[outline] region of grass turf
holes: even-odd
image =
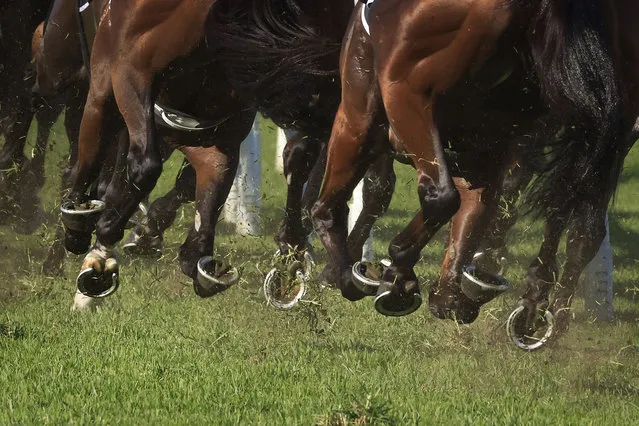
[[[216,251],[242,269],[242,282],[224,293],[204,301],[193,294],[190,281],[179,273],[176,255],[192,216],[192,206],[184,206],[174,227],[166,235],[166,248],[161,260],[121,258],[121,287],[96,314],[71,313],[69,309],[81,257],[69,255],[64,279],[41,277],[38,266],[52,237],[58,201],[58,171],[67,146],[59,123],[55,129],[56,144],[47,162],[48,183],[40,195],[52,218],[32,236],[21,236],[8,226],[0,229],[0,424],[18,423],[233,424],[633,424],[639,419],[639,325],[638,318],[639,202],[639,152],[633,151],[628,159],[610,221],[615,260],[615,322],[605,324],[594,321],[583,312],[581,298],[575,301],[575,316],[569,333],[552,347],[531,354],[518,350],[507,339],[502,325],[522,290],[524,270],[540,244],[540,225],[523,219],[509,235],[514,289],[485,307],[478,321],[467,327],[432,318],[425,307],[406,318],[384,318],[374,312],[371,299],[349,304],[335,292],[314,286],[299,308],[283,313],[266,305],[260,287],[275,248],[272,236],[284,212],[284,179],[274,171],[274,127],[262,121],[262,216],[263,237],[240,237],[228,226],[221,226]],[[389,239],[400,230],[418,208],[412,170],[398,166],[399,178],[390,212],[375,226],[375,251],[384,256]],[[417,272],[425,286],[437,279],[444,250],[441,232],[423,253]],[[172,157],[154,195],[164,193],[171,185],[181,158]],[[320,264],[326,259],[318,249]]]

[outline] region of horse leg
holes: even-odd
[[[287,183],[287,197],[285,213],[285,217],[275,238],[281,255],[286,255],[291,249],[295,252],[303,252],[307,244],[308,233],[303,225],[303,201],[304,185],[307,181],[318,156],[319,142],[307,138],[298,133],[293,137],[288,139],[283,153],[284,161],[284,172]]]
[[[18,183],[19,177],[19,173],[27,159],[24,153],[25,144],[28,132],[33,116],[33,114],[27,97],[23,96],[16,96],[18,103],[8,115],[6,120],[9,124],[5,130],[5,142],[0,153],[0,213],[0,222],[13,216],[17,211],[14,198],[21,190]]]
[[[63,170],[60,189],[60,199],[64,198],[71,184],[71,177],[73,166],[77,162],[78,152],[78,142],[79,134],[87,88],[84,86],[84,91],[79,94],[69,95],[66,103],[65,118],[64,122],[67,138],[69,142],[69,159],[67,164]],[[64,260],[66,253],[64,245],[65,235],[65,229],[59,217],[58,217],[54,239],[48,251],[42,266],[42,273],[49,276],[61,276],[63,272]]]
[[[12,109],[12,113],[10,113],[6,119],[8,126],[4,129],[5,137],[5,143],[0,153],[0,170],[5,171],[22,166],[26,160],[24,150],[27,134],[30,127],[33,116],[33,112],[27,96],[16,96],[17,103]]]
[[[104,146],[114,142],[110,139],[115,133],[115,124],[108,103],[111,98],[113,87],[110,73],[103,70],[109,69],[108,56],[99,54],[100,50],[96,50],[92,58],[94,67],[103,71],[93,73],[81,121],[78,137],[77,160],[72,170],[70,180],[70,192],[64,203],[69,203],[77,205],[87,201],[87,190],[97,176],[100,169],[99,157],[104,150]],[[65,248],[72,253],[81,254],[87,251],[91,243],[91,233],[84,229],[71,229],[67,227],[65,233]]]
[[[304,231],[307,236],[313,232],[314,227],[311,212],[314,204],[317,200],[321,189],[324,177],[326,165],[328,144],[327,141],[321,141],[319,144],[318,156],[310,172],[306,182],[306,186],[303,192],[301,201],[302,211],[302,224]]]
[[[140,203],[153,189],[162,170],[162,157],[155,137],[154,106],[158,86],[154,83],[151,71],[138,69],[126,61],[112,66],[113,93],[128,130],[128,134],[120,136],[119,149],[112,176],[104,196],[105,207],[96,225],[96,243],[83,262],[82,269],[77,281],[79,289],[86,295],[104,297],[117,289],[118,282],[118,268],[114,246],[123,236],[126,225]]]
[[[486,196],[486,192],[483,188],[471,189],[469,183],[461,178],[456,178],[455,182],[461,198],[461,206],[452,219],[449,241],[441,271],[439,283],[431,287],[429,294],[429,309],[434,316],[442,319],[449,318],[461,323],[470,323],[474,321],[479,313],[480,304],[468,297],[462,290],[460,284],[464,267],[471,264],[473,256],[483,237],[488,208],[487,204],[481,199]]]
[[[430,296],[430,308],[434,315],[441,318],[454,317],[459,321],[466,322],[473,321],[479,311],[479,307],[504,291],[507,283],[501,276],[505,271],[506,261],[501,255],[505,249],[505,234],[515,223],[517,215],[514,207],[522,188],[531,180],[532,174],[526,167],[514,147],[508,156],[509,160],[505,164],[496,179],[498,190],[493,190],[492,186],[485,190],[477,189],[471,190],[468,181],[460,178],[455,179],[457,188],[461,195],[462,202],[460,208],[453,218],[451,226],[449,244],[442,267],[439,285],[431,287]],[[479,288],[470,280],[463,276],[465,267],[474,263],[475,280],[480,280],[488,274],[494,278],[484,282]],[[465,279],[466,291],[461,281]],[[482,247],[482,251],[477,252],[478,247]]]
[[[20,190],[16,192],[15,197],[16,203],[20,208],[23,213],[19,217],[15,216],[16,224],[16,232],[23,234],[31,234],[43,223],[44,213],[38,194],[44,185],[45,181],[45,167],[46,149],[48,145],[51,129],[58,117],[62,111],[62,105],[57,105],[52,108],[49,107],[41,108],[36,111],[37,127],[37,133],[36,144],[33,151],[33,157],[26,162],[19,173],[18,180],[18,185],[22,188],[30,188],[29,191]]]
[[[362,299],[366,294],[359,289],[353,281],[351,270],[352,261],[347,244],[347,202],[354,188],[364,175],[369,165],[369,159],[376,157],[370,150],[375,142],[374,133],[380,131],[379,127],[374,126],[375,120],[381,117],[379,93],[374,69],[373,50],[370,44],[360,42],[366,34],[360,19],[353,18],[348,31],[352,36],[345,39],[340,60],[340,72],[342,84],[342,99],[336,115],[328,145],[324,179],[318,199],[312,209],[312,215],[317,233],[329,255],[330,274],[335,281],[343,296],[352,301]],[[386,135],[380,135],[381,139],[386,140]]]
[[[223,290],[236,282],[238,277],[236,268],[225,267],[219,262],[213,261],[215,230],[222,208],[230,191],[238,167],[240,144],[249,135],[254,119],[254,112],[250,111],[236,115],[217,130],[215,137],[226,142],[206,148],[200,147],[182,147],[185,156],[196,172],[196,208],[194,224],[180,249],[179,258],[182,272],[192,278],[195,292],[201,297],[209,297]]]
[[[178,209],[181,205],[194,199],[196,183],[196,173],[190,163],[185,159],[176,177],[174,187],[163,196],[155,200],[149,207],[146,215],[132,230],[123,248],[132,254],[141,255],[148,255],[160,253],[162,249],[163,234],[174,222]]]
[[[418,181],[418,193],[424,220],[422,233],[418,239],[411,238],[409,233],[414,231],[417,224],[413,223],[395,238],[388,249],[393,263],[384,271],[383,280],[388,288],[383,294],[378,293],[376,308],[381,312],[388,315],[405,315],[415,310],[421,301],[416,276],[413,269],[420,256],[421,249],[444,223],[448,222],[460,206],[460,198],[446,164],[443,147],[439,138],[432,111],[432,101],[405,81],[391,81],[386,67],[381,67],[379,77],[386,111],[393,129],[404,149],[410,156],[417,171]]]
[[[544,237],[538,255],[531,263],[527,271],[526,288],[520,302],[520,306],[511,313],[507,326],[510,335],[517,345],[525,349],[534,349],[542,345],[545,341],[534,338],[539,320],[538,311],[545,311],[549,304],[549,294],[558,278],[558,266],[556,256],[561,236],[567,225],[567,220],[561,217],[556,220],[546,222]]]
[[[393,167],[394,161],[393,157],[389,152],[381,155],[370,167],[364,177],[363,182],[363,208],[356,222],[348,236],[348,240],[349,252],[352,259],[361,259],[362,255],[363,247],[369,237],[375,221],[387,211],[391,201],[395,186],[396,178]]]
[[[605,219],[607,208],[607,202],[602,206],[595,206],[591,205],[583,206],[572,220],[566,238],[566,247],[567,259],[562,271],[561,278],[557,284],[550,310],[555,318],[556,335],[560,335],[567,331],[571,315],[570,308],[577,285],[582,272],[597,253],[606,234]]]

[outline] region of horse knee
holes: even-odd
[[[567,236],[568,246],[572,245],[575,249],[569,249],[569,252],[573,253],[581,258],[583,263],[587,263],[595,257],[606,235],[605,218],[601,217],[602,218],[594,218],[588,221],[585,225],[572,230]]]
[[[160,156],[144,155],[136,155],[130,153],[127,159],[128,173],[128,177],[130,184],[134,186],[137,190],[147,194],[152,191],[162,171],[163,166]]]
[[[426,221],[435,220],[439,222],[446,221],[456,213],[460,206],[461,202],[459,193],[452,182],[438,185],[433,182],[419,182],[418,191],[422,209]]]

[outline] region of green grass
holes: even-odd
[[[194,295],[190,281],[180,274],[175,257],[194,211],[187,205],[166,237],[166,253],[159,261],[121,258],[121,287],[95,315],[69,312],[81,256],[68,256],[65,279],[44,278],[37,271],[52,235],[53,220],[31,237],[18,236],[8,226],[0,229],[0,424],[60,423],[153,424],[211,423],[218,424],[549,424],[633,424],[639,420],[639,275],[636,264],[639,259],[639,151],[630,155],[610,220],[615,259],[615,321],[608,324],[593,322],[583,312],[581,298],[576,299],[575,317],[568,335],[552,347],[531,354],[520,351],[507,341],[502,324],[523,288],[524,268],[534,255],[540,240],[541,225],[522,220],[508,238],[514,264],[510,273],[515,289],[487,305],[474,325],[462,326],[432,318],[425,307],[407,318],[385,318],[374,312],[371,299],[349,304],[334,291],[314,288],[298,309],[285,313],[266,306],[260,286],[275,248],[272,237],[284,211],[284,180],[272,170],[274,154],[273,127],[263,122],[263,237],[239,237],[224,225],[217,240],[217,253],[242,268],[242,282],[224,293],[204,301]],[[399,179],[390,212],[375,227],[375,250],[381,257],[387,244],[418,208],[412,170],[398,167]],[[53,218],[58,199],[56,171],[67,147],[61,126],[55,126],[57,144],[49,159],[48,173],[51,178],[41,195]],[[444,250],[441,232],[424,252],[417,271],[425,286],[437,279]],[[176,155],[168,164],[155,196],[169,189],[181,159]]]

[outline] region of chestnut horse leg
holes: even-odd
[[[379,70],[380,84],[384,103],[391,126],[401,142],[405,150],[410,156],[417,171],[418,181],[418,192],[422,213],[416,220],[420,218],[424,221],[423,233],[417,241],[411,238],[406,239],[418,224],[414,222],[393,240],[389,248],[389,253],[392,260],[391,266],[384,271],[383,281],[393,284],[387,305],[391,308],[395,303],[412,295],[416,297],[419,291],[413,268],[419,258],[421,250],[443,224],[447,223],[459,208],[460,198],[446,164],[443,147],[437,133],[432,110],[432,100],[405,81],[391,81],[388,72],[390,65],[384,66],[382,55]]]
[[[453,318],[462,323],[472,322],[478,314],[481,303],[469,299],[461,290],[463,268],[473,262],[473,258],[479,247],[483,248],[483,256],[473,263],[481,271],[498,274],[503,265],[497,256],[505,247],[505,234],[514,225],[517,216],[514,205],[518,198],[521,190],[529,181],[532,176],[531,172],[523,166],[520,156],[515,152],[517,148],[512,148],[508,160],[496,179],[497,184],[485,189],[471,189],[466,179],[456,178],[455,182],[461,197],[461,207],[452,219],[449,243],[441,272],[440,283],[430,288],[429,305],[432,314],[440,318]]]
[[[331,136],[328,144],[327,159],[323,184],[317,201],[311,211],[317,233],[329,255],[329,264],[322,275],[329,275],[330,280],[334,279],[343,296],[352,301],[358,300],[366,296],[353,283],[351,273],[352,260],[347,245],[347,202],[357,184],[365,174],[371,159],[376,158],[376,154],[372,152],[377,139],[387,141],[387,135],[377,126],[373,125],[380,114],[380,101],[374,71],[372,46],[360,42],[365,33],[356,9],[343,45],[340,63],[340,72],[342,84],[342,99],[335,118]]]
[[[454,178],[461,198],[461,206],[452,219],[448,248],[442,265],[440,282],[432,286],[429,293],[429,308],[432,314],[439,318],[450,318],[462,323],[470,323],[474,321],[479,313],[479,304],[472,301],[461,291],[460,282],[463,267],[472,263],[473,256],[483,237],[488,207],[486,203],[482,198],[486,196],[486,192],[483,188],[471,189],[469,184],[463,178]]]
[[[210,297],[221,290],[214,286],[209,288],[198,281],[197,276],[197,266],[200,259],[213,255],[214,249],[215,228],[223,206],[227,198],[234,180],[238,165],[240,144],[249,135],[254,119],[254,112],[250,111],[235,116],[225,123],[215,136],[226,141],[210,147],[181,147],[182,151],[195,170],[196,174],[196,204],[195,221],[180,249],[179,258],[182,272],[192,278],[195,292],[201,297]]]
[[[385,108],[391,127],[405,150],[410,156],[417,171],[419,200],[421,204],[424,234],[412,239],[409,234],[419,227],[420,216],[390,244],[389,253],[394,263],[384,271],[384,282],[394,283],[387,302],[390,309],[401,302],[402,296],[417,295],[418,290],[413,269],[423,244],[430,240],[434,233],[455,214],[460,204],[460,197],[448,168],[434,116],[435,99],[462,79],[472,66],[482,62],[502,31],[493,4],[473,3],[468,10],[460,10],[458,16],[451,16],[451,9],[444,3],[424,3],[417,0],[375,2],[370,12],[371,41],[375,48],[378,77]],[[412,34],[420,39],[419,44],[406,34]]]

